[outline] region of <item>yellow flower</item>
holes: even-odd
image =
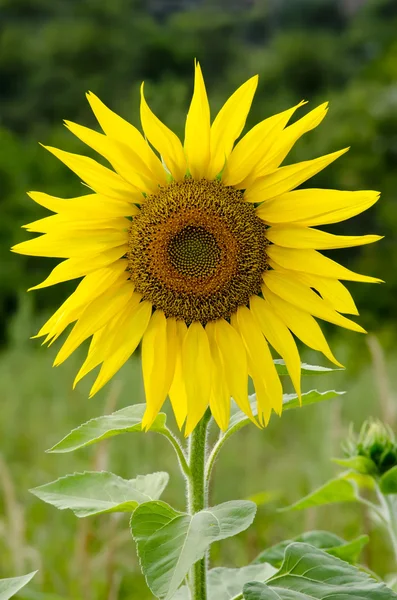
[[[83,341],[92,336],[87,357],[74,383],[100,364],[101,368],[91,391],[91,396],[107,383],[142,342],[142,364],[147,406],[143,427],[149,428],[168,395],[180,428],[186,422],[185,434],[190,434],[209,405],[219,427],[224,430],[229,422],[230,396],[249,417],[253,417],[246,392],[250,376],[256,391],[259,424],[267,424],[273,409],[279,415],[282,409],[282,387],[272,359],[269,344],[285,361],[296,391],[300,396],[300,358],[293,335],[338,365],[314,316],[355,331],[365,331],[340,313],[359,314],[350,293],[339,280],[375,282],[379,280],[352,272],[317,251],[361,245],[379,240],[379,236],[335,236],[312,227],[335,223],[363,212],[379,199],[377,191],[293,190],[345,153],[347,149],[297,164],[280,166],[298,138],[321,123],[327,112],[327,103],[319,106],[291,125],[287,123],[301,104],[260,122],[235,144],[243,129],[257,85],[257,76],[248,80],[229,98],[211,125],[209,105],[200,66],[196,63],[194,91],[186,121],[184,143],[153,114],[141,93],[141,119],[144,135],[108,108],[92,93],[87,98],[104,134],[67,121],[70,131],[110,162],[112,170],[86,157],[50,147],[46,148],[70,168],[92,190],[89,194],[66,200],[33,191],[30,198],[56,214],[25,226],[27,230],[44,234],[12,248],[22,254],[65,258],[36,289],[83,276],[75,291],[37,333],[51,344],[70,323],[76,322],[54,361],[59,366]]]

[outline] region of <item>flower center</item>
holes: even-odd
[[[168,248],[168,253],[170,262],[175,269],[182,275],[188,278],[191,277],[202,278],[213,274],[218,267],[221,255],[221,251],[213,234],[204,227],[198,226],[188,225],[176,234],[169,243]]]
[[[262,276],[267,267],[266,247],[268,243],[265,235],[266,227],[256,215],[254,206],[244,201],[242,192],[216,181],[186,179],[180,182],[174,182],[146,198],[139,214],[133,219],[129,231],[128,267],[136,290],[157,308],[163,310],[167,317],[175,317],[189,323],[196,321],[203,323],[221,318],[229,319],[239,306],[247,304],[251,295],[261,293]]]

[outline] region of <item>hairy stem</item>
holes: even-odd
[[[397,519],[396,504],[393,497],[394,495],[391,496],[382,494],[380,490],[378,484],[376,487],[377,495],[383,510],[383,520],[390,539],[396,561],[397,561]]]
[[[188,490],[188,510],[190,514],[194,514],[206,508],[206,502],[207,494],[205,476],[207,432],[208,425],[211,415],[208,409],[204,416],[191,435],[189,441],[189,462],[190,474]],[[207,562],[205,557],[193,565],[190,578],[192,594],[192,600],[207,600]]]
[[[185,455],[185,452],[179,441],[169,429],[165,428],[164,430],[161,430],[161,434],[165,436],[173,447],[176,453],[181,470],[188,481],[191,475],[190,468]]]

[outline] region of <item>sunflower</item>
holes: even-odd
[[[288,126],[289,119],[304,102],[259,123],[240,139],[259,79],[253,76],[228,99],[211,125],[210,109],[199,63],[195,65],[194,91],[186,121],[184,143],[149,109],[142,84],[140,116],[144,134],[106,107],[92,92],[86,95],[103,133],[66,121],[69,131],[111,163],[112,170],[87,157],[47,147],[91,189],[89,194],[66,200],[35,191],[29,194],[32,199],[55,214],[24,226],[27,230],[44,234],[12,247],[16,253],[65,258],[36,289],[82,277],[75,291],[37,333],[51,345],[71,323],[75,323],[56,357],[55,366],[67,359],[86,339],[92,337],[87,355],[74,383],[101,364],[91,396],[104,386],[142,343],[142,367],[147,407],[142,426],[149,429],[168,395],[179,426],[189,436],[209,405],[219,427],[224,430],[229,423],[230,397],[253,420],[248,394],[249,376],[255,386],[259,425],[267,425],[272,411],[282,413],[282,389],[269,346],[284,359],[296,392],[300,396],[300,359],[294,336],[338,365],[314,316],[360,333],[365,330],[342,314],[358,314],[353,298],[340,280],[380,282],[375,278],[354,273],[317,251],[355,246],[376,242],[380,236],[338,236],[318,230],[312,226],[336,223],[363,212],[378,200],[378,192],[296,188],[335,160],[348,149],[292,165],[280,166],[298,138],[321,123],[328,110],[324,103]]]

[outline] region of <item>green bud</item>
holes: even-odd
[[[370,419],[365,421],[358,435],[351,429],[348,437],[342,447],[346,456],[350,458],[363,457],[369,460],[368,465],[367,473],[369,473],[381,475],[393,467],[397,465],[397,447],[395,437],[393,431],[386,425],[379,420],[375,419]]]

